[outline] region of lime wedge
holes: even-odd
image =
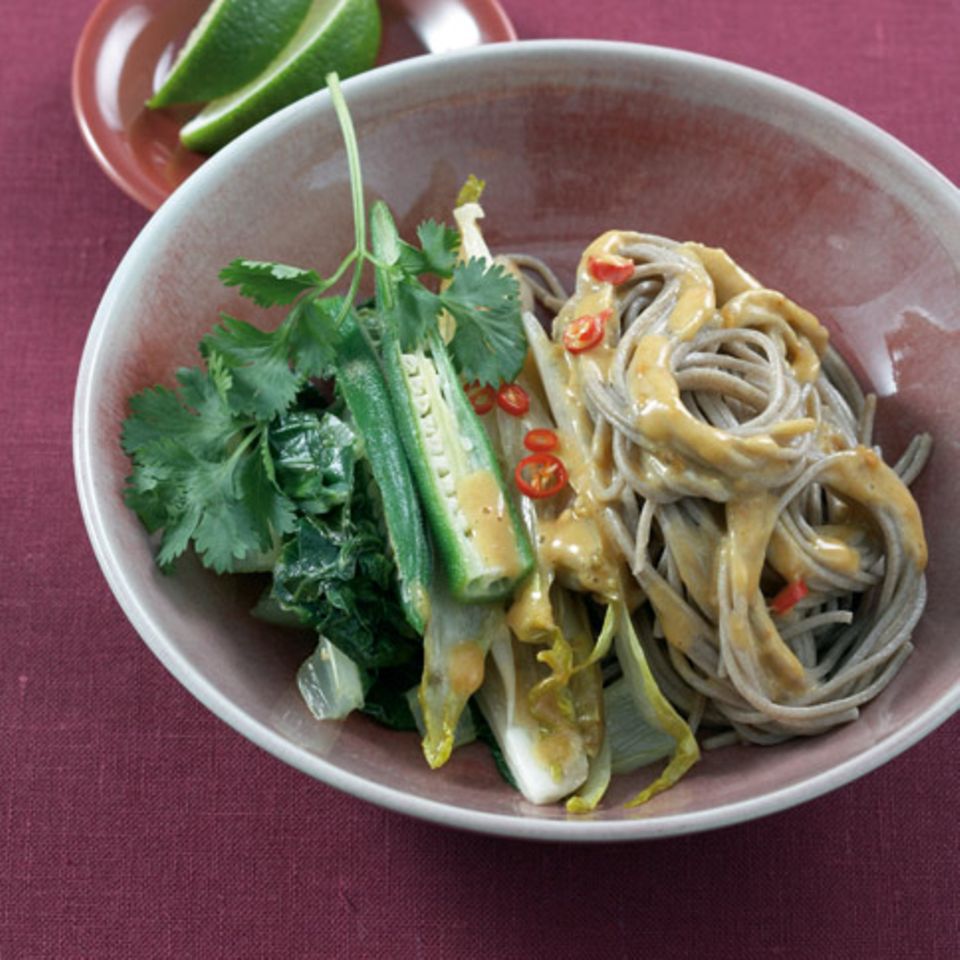
[[[304,19],[311,0],[272,0],[268,3],[258,0],[214,0],[202,16],[178,54],[168,75],[147,105],[153,109],[179,103],[204,102],[230,93],[257,77],[286,45]]]
[[[372,67],[378,52],[381,34],[381,18],[376,0],[312,0],[305,18],[289,43],[256,79],[227,96],[212,101],[181,129],[181,141],[189,149],[205,153],[213,152],[256,123],[290,103],[325,86],[325,74],[335,70],[342,79]]]

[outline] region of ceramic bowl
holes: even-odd
[[[770,813],[836,788],[895,756],[947,718],[960,704],[960,664],[953,571],[960,569],[956,359],[960,338],[960,194],[908,148],[850,112],[788,83],[728,63],[674,51],[623,44],[548,41],[497,46],[398,63],[349,81],[343,86],[356,124],[368,196],[388,198],[404,232],[426,217],[447,218],[458,187],[470,172],[487,179],[485,234],[496,251],[535,251],[569,279],[581,247],[606,228],[630,228],[723,246],[751,272],[819,314],[859,374],[879,395],[880,441],[893,459],[913,432],[928,429],[937,440],[933,458],[914,490],[930,522],[929,606],[915,636],[916,650],[892,685],[850,726],[773,748],[735,747],[711,752],[678,786],[636,810],[622,806],[651,771],[616,780],[602,809],[587,819],[528,804],[500,780],[483,746],[464,747],[441,772],[427,769],[415,735],[389,732],[360,716],[341,723],[316,723],[299,701],[293,677],[304,648],[248,616],[249,595],[235,579],[211,576],[187,559],[171,577],[157,572],[147,537],[119,494],[129,467],[117,442],[129,395],[198,360],[194,346],[222,309],[253,320],[257,311],[218,283],[217,270],[238,255],[332,269],[353,240],[347,171],[332,107],[325,92],[300,102],[248,132],[206,164],[167,201],[135,241],[109,285],[89,335],[76,394],[75,453],[79,491],[90,537],[108,582],[134,625],[165,666],[214,713],[272,754],[330,785],[404,813],[478,831],[562,840],[623,840],[702,830]]]

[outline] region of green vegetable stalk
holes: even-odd
[[[422,287],[402,258],[402,246],[387,206],[378,202],[370,216],[373,253],[377,266],[378,307],[384,318],[383,365],[399,428],[442,561],[451,594],[459,601],[471,603],[504,598],[532,569],[533,552],[507,490],[487,435],[471,407],[438,328],[440,310],[451,305],[456,312],[464,309],[459,299],[466,277],[484,276],[485,269],[475,261],[460,275],[445,262],[432,264],[441,274],[449,272],[453,279],[445,292],[436,296]],[[491,271],[495,286],[503,286],[502,303],[493,302],[493,310],[515,303],[512,290],[495,271]],[[458,336],[464,336],[477,321],[472,317],[458,322]],[[474,371],[480,354],[470,359]]]
[[[401,597],[408,622],[421,634],[430,618],[429,584],[431,567],[431,556],[418,499],[393,412],[390,398],[382,372],[369,341],[360,328],[353,314],[348,314],[342,325],[337,367],[337,387],[349,407],[354,422],[361,434],[382,501],[390,543],[399,575]]]

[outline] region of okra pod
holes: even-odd
[[[431,337],[429,353],[423,349],[403,354],[395,336],[388,334],[384,343],[384,368],[400,431],[453,596],[463,602],[480,602],[506,597],[533,567],[533,552],[508,493],[488,439],[461,386],[438,334]]]
[[[377,303],[387,319],[381,351],[385,378],[393,402],[396,420],[444,568],[451,595],[461,602],[482,602],[506,597],[533,567],[533,551],[507,490],[486,434],[465,395],[439,331],[433,328],[415,350],[403,352],[395,322],[396,299],[390,269],[399,255],[396,227],[387,206],[378,202],[371,212],[371,239],[376,268]]]
[[[431,554],[416,488],[392,410],[391,400],[377,356],[353,311],[342,322],[337,351],[337,386],[363,439],[365,448],[382,500],[388,536],[398,569],[401,601],[407,620],[419,633],[423,633],[430,616],[429,588],[431,573]]]

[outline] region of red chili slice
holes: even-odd
[[[606,323],[612,315],[612,310],[606,309],[595,315],[584,315],[576,318],[567,325],[563,333],[563,342],[566,349],[570,352],[576,354],[589,350],[598,345],[604,337]]]
[[[513,416],[521,416],[529,410],[530,400],[525,390],[516,383],[502,385],[496,395],[496,402],[505,412]]]
[[[799,579],[788,584],[774,596],[770,604],[772,611],[779,615],[785,614],[809,594],[809,589],[804,580]]]
[[[542,499],[555,495],[567,485],[568,473],[562,461],[552,453],[538,452],[524,458],[516,465],[514,476],[515,482],[521,493],[532,499]]]
[[[523,442],[524,446],[529,450],[533,452],[544,452],[553,450],[558,446],[559,442],[557,434],[552,430],[545,428],[537,428],[529,431],[525,436]]]
[[[602,258],[594,257],[588,258],[588,270],[591,276],[598,281],[618,285],[625,283],[632,278],[634,271],[634,264],[632,260],[614,255]]]
[[[476,414],[482,415],[490,411],[494,406],[496,395],[492,387],[488,385],[481,386],[476,380],[474,382],[464,385],[464,389],[471,404]]]

